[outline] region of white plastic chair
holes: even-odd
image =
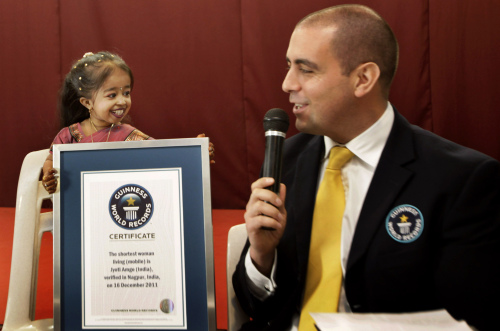
[[[50,196],[43,187],[39,179],[43,164],[48,154],[48,149],[29,153],[24,159],[19,178],[16,203],[15,222],[10,280],[6,313],[2,331],[21,330],[40,331],[53,330],[53,319],[34,320],[35,314],[37,281],[38,277],[38,267],[41,239],[44,232],[53,231],[53,212],[41,213],[42,200],[50,199]]]
[[[228,327],[228,331],[237,331],[243,323],[249,321],[249,317],[242,309],[235,295],[232,283],[232,276],[239,260],[242,251],[247,239],[247,233],[245,224],[240,224],[231,227],[228,233],[227,258],[226,270],[227,290],[227,305]]]

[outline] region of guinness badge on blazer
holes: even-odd
[[[424,219],[422,213],[415,207],[411,205],[405,204],[404,205],[400,205],[391,210],[386,219],[386,229],[391,238],[392,238],[398,242],[405,243],[409,243],[415,241],[422,234],[424,227]]]

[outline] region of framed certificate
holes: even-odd
[[[213,255],[208,138],[192,138],[131,142],[115,142],[88,144],[72,144],[54,145],[54,166],[59,172],[59,190],[54,196],[54,326],[56,330],[204,330],[215,331],[215,309]]]

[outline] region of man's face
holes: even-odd
[[[341,75],[342,71],[338,61],[333,57],[331,40],[335,31],[335,27],[299,27],[292,34],[287,53],[287,59],[289,70],[283,82],[282,87],[284,91],[290,94],[289,100],[294,106],[293,111],[296,117],[296,126],[299,131],[312,134],[328,136],[335,140],[342,138],[336,132],[342,132],[342,125],[349,123],[349,115],[353,97],[352,88],[353,83],[349,76]]]

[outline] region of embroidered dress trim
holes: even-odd
[[[129,134],[125,140],[126,141],[137,141],[146,140],[150,138],[151,137],[147,135],[137,129],[135,129]]]
[[[71,135],[76,142],[80,142],[83,138],[83,137],[82,133],[78,130],[78,123],[74,123],[76,124],[73,124],[68,127]]]

